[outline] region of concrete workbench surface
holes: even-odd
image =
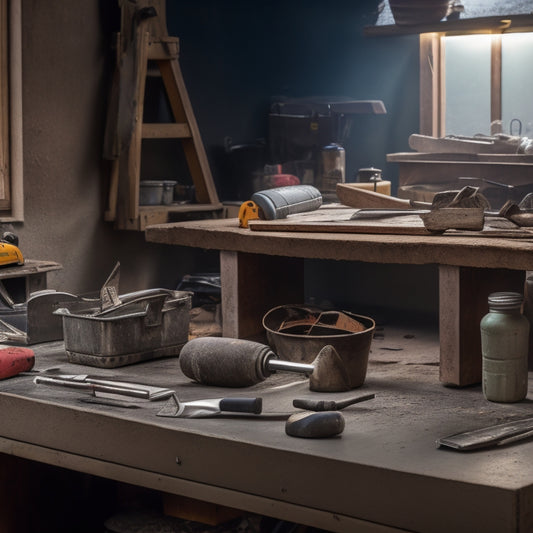
[[[239,228],[237,219],[192,221],[155,225],[147,227],[145,234],[148,241],[166,244],[187,246],[219,250],[292,257],[404,264],[434,264],[489,268],[528,270],[533,270],[532,238],[505,238],[437,235],[433,236],[407,235],[327,233],[277,231],[255,231]]]
[[[35,373],[85,374],[172,388],[182,400],[228,397],[263,397],[263,415],[220,416],[207,419],[163,418],[156,416],[163,402],[127,401],[135,407],[116,407],[87,403],[88,393],[34,384],[32,375],[19,376],[0,382],[0,451],[117,479],[116,467],[136,473],[128,481],[141,485],[226,504],[261,513],[335,531],[353,531],[356,524],[363,531],[384,532],[399,529],[414,531],[477,531],[490,532],[531,531],[533,527],[533,442],[523,441],[509,446],[467,453],[436,447],[436,439],[450,434],[531,416],[532,387],[527,400],[512,405],[486,402],[479,386],[452,388],[441,385],[438,374],[439,346],[436,330],[386,324],[378,330],[373,342],[367,378],[363,387],[347,393],[317,393],[309,391],[307,378],[297,374],[279,373],[254,386],[242,389],[208,387],[192,383],[180,373],[178,359],[162,359],[115,369],[100,369],[67,363],[62,342],[37,345]],[[372,392],[376,398],[342,410],[347,425],[341,436],[325,439],[298,439],[285,435],[285,419],[294,411],[293,398],[341,399]]]

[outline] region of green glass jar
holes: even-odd
[[[484,316],[480,323],[482,355],[482,381],[483,393],[486,399],[495,402],[516,402],[522,400],[527,396],[528,388],[528,363],[529,321],[521,313],[523,298],[522,294],[511,292],[499,292],[490,294],[488,299],[489,313]]]

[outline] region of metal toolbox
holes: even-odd
[[[189,323],[189,314],[191,307],[191,292],[162,289],[149,289],[119,296],[120,303],[103,310],[94,302],[71,302],[53,312],[62,317],[65,348],[69,362],[99,367],[112,368],[161,357],[178,356],[183,345],[188,341]]]

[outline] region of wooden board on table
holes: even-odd
[[[335,208],[326,207],[313,211],[289,216],[285,219],[271,220],[249,220],[249,228],[254,231],[278,231],[311,232],[356,233],[387,234],[418,235],[432,235],[425,227],[419,215],[405,215],[372,219],[351,220],[352,215],[358,211],[357,209],[341,207]]]
[[[336,207],[324,206],[317,210],[289,216],[285,219],[273,220],[249,220],[249,229],[253,231],[315,232],[367,234],[384,234],[434,236],[440,234],[427,231],[420,216],[410,214],[370,219],[359,219],[351,220],[352,215],[359,210],[347,207]],[[533,239],[533,228],[520,228],[504,219],[496,221],[487,219],[483,231],[449,230],[442,234],[448,236],[465,236],[503,238]]]
[[[513,137],[509,136],[505,137],[489,136],[464,137],[456,136],[435,137],[419,134],[412,134],[409,138],[409,147],[418,152],[431,152],[485,153],[500,153],[516,154],[520,141],[520,137]]]

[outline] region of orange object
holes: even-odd
[[[244,228],[248,228],[248,221],[251,220],[259,219],[259,209],[255,202],[250,200],[243,203],[240,207],[238,216],[239,220],[239,227]]]
[[[35,356],[32,349],[21,347],[8,347],[0,349],[0,379],[5,379],[16,375],[22,372],[31,370],[33,368],[35,361]]]

